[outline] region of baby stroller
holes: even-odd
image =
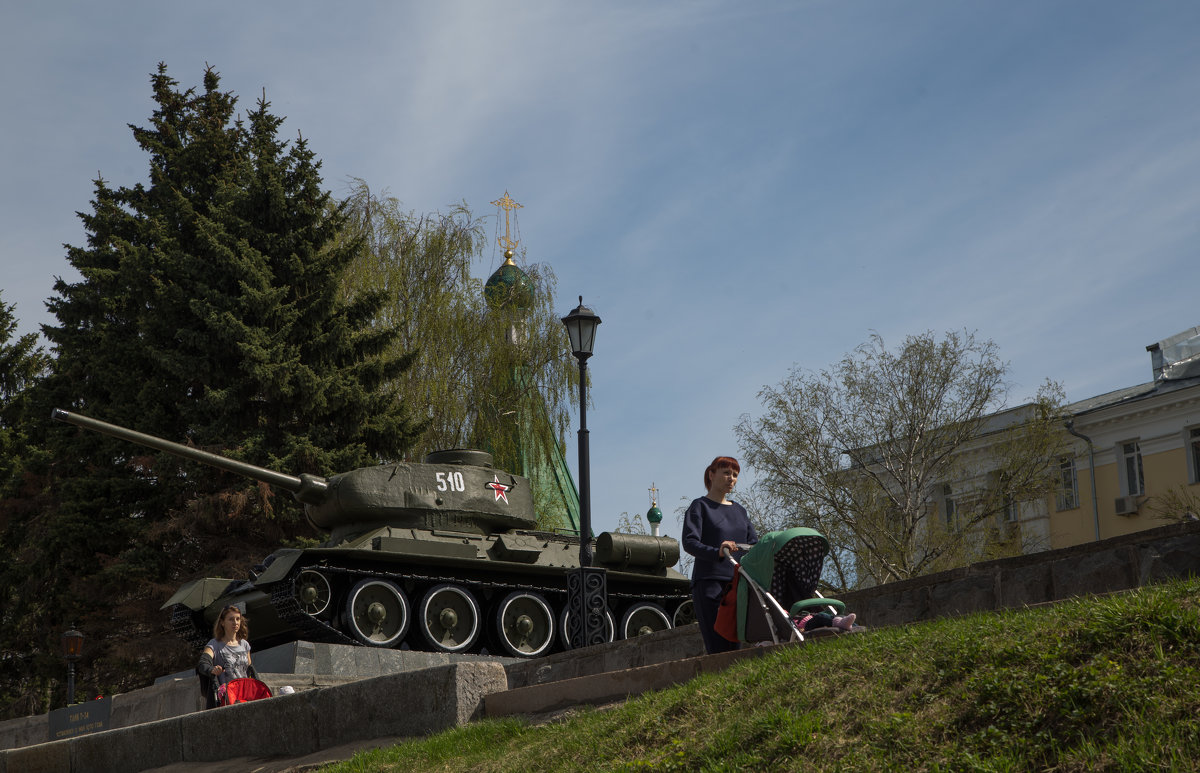
[[[718,612],[716,631],[729,640],[749,643],[805,641],[806,633],[792,621],[811,613],[824,612],[839,616],[845,612],[845,604],[839,600],[822,597],[817,589],[824,558],[830,549],[827,539],[815,530],[799,527],[766,534],[738,561],[730,555],[725,556],[735,567],[734,578]],[[808,635],[835,635],[844,631],[832,628],[809,630]]]
[[[217,693],[219,706],[229,705],[272,697],[272,693],[266,684],[256,678],[247,677],[232,680],[226,684],[219,687]]]

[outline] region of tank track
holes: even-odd
[[[196,626],[192,610],[182,604],[176,604],[171,608],[169,624],[172,633],[197,649],[204,647],[210,639],[209,632],[202,631]]]
[[[412,572],[394,572],[374,569],[370,570],[328,566],[318,564],[295,569],[289,577],[287,583],[289,589],[299,573],[308,570],[321,572],[331,576],[354,577],[361,579],[373,577],[395,581],[410,580],[425,583],[448,583],[471,588],[484,588],[506,590],[532,590],[548,595],[564,594],[566,590],[565,586],[556,586],[534,585],[529,583],[497,582],[477,580],[466,580],[460,576],[420,574]],[[626,600],[637,599],[662,602],[679,601],[690,598],[689,594],[676,595],[664,593],[654,594],[623,592],[616,592],[609,590],[608,597]],[[293,597],[292,602],[299,612],[299,606]]]
[[[295,596],[294,590],[296,580],[301,572],[316,567],[303,567],[295,569],[281,582],[272,589],[270,602],[280,620],[297,631],[296,639],[301,640],[326,643],[359,645],[359,643],[331,626],[304,612]]]
[[[332,626],[304,612],[293,592],[297,578],[304,570],[320,572],[331,578],[336,577],[347,578],[347,582],[355,582],[361,579],[376,578],[399,582],[407,580],[433,584],[447,583],[466,587],[470,589],[485,588],[501,590],[529,590],[552,596],[565,594],[565,587],[476,580],[464,580],[461,576],[359,569],[315,564],[294,568],[285,579],[272,589],[271,603],[282,622],[295,628],[297,632],[296,638],[311,641],[362,646],[359,642],[347,636]],[[664,604],[686,600],[691,595],[652,594],[609,591],[609,597],[624,600],[652,601]]]

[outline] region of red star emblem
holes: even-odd
[[[485,486],[493,490],[495,495],[495,500],[502,500],[508,505],[507,492],[512,487],[510,486],[499,482],[498,477],[494,475],[494,482],[486,483]]]

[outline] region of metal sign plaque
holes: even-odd
[[[107,697],[77,704],[51,711],[49,715],[49,741],[56,741],[110,729],[111,698]]]

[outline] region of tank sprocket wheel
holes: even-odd
[[[354,639],[363,644],[376,647],[394,647],[402,641],[409,628],[410,620],[410,609],[408,600],[402,590],[392,581],[370,578],[358,582],[346,597],[343,613],[343,622],[346,630]]]
[[[468,652],[478,639],[480,631],[480,613],[478,603],[467,589],[455,584],[441,584],[428,589],[421,603],[417,623],[423,638],[434,650],[449,653]]]
[[[546,654],[554,643],[555,617],[551,607],[541,595],[530,591],[515,591],[507,595],[497,608],[495,617],[496,639],[500,647],[505,653],[514,657],[531,658]]]
[[[656,603],[642,602],[631,605],[623,616],[619,630],[620,638],[627,639],[646,634],[671,629],[671,622],[663,608]]]

